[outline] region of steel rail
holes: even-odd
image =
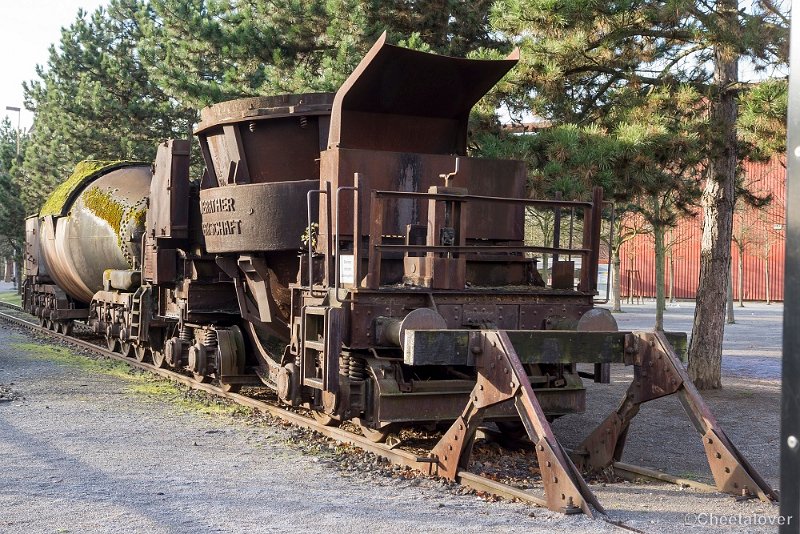
[[[632,481],[643,478],[657,481],[670,483],[684,487],[690,487],[699,491],[710,493],[719,493],[719,491],[715,486],[701,482],[685,478],[678,477],[648,468],[620,462],[613,462],[614,473],[624,479]]]

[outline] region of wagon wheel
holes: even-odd
[[[62,333],[67,336],[71,336],[73,334],[74,328],[74,321],[70,320],[62,324],[62,329],[63,329]]]
[[[162,350],[151,350],[151,353],[153,364],[156,368],[164,368],[166,363],[164,354]]]
[[[64,334],[64,323],[60,321],[56,321],[55,326],[55,331],[60,334]]]
[[[150,349],[143,345],[137,345],[135,348],[135,357],[138,362],[145,362],[149,353],[150,353]]]
[[[359,426],[361,431],[365,438],[374,443],[379,443],[383,442],[394,429],[394,425],[388,425],[378,429],[371,428],[361,424]]]
[[[133,344],[129,341],[120,341],[120,353],[125,357],[132,358],[135,354],[135,348]]]
[[[108,350],[112,351],[113,352],[119,352],[119,340],[116,338],[107,336],[106,339]]]
[[[341,424],[341,420],[334,417],[321,411],[313,410],[312,413],[313,417],[316,421],[324,426],[333,427],[337,427]]]
[[[46,319],[43,317],[39,317],[38,320],[39,326],[43,328],[46,328]]]

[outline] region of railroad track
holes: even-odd
[[[13,323],[68,343],[74,346],[129,365],[184,385],[269,414],[297,426],[314,431],[337,442],[351,445],[385,459],[393,464],[408,467],[424,475],[429,474],[432,460],[428,457],[422,456],[397,448],[397,444],[375,443],[361,436],[340,428],[323,425],[312,418],[242,394],[228,392],[213,384],[197,382],[192,378],[171,370],[160,368],[111,351],[104,347],[83,339],[65,335],[43,328],[18,306],[0,301],[0,308],[15,311],[17,315],[0,310],[0,319]],[[543,496],[477,474],[460,468],[455,481],[466,488],[506,500],[514,500],[546,508],[546,501]],[[716,492],[715,487],[694,481],[676,478],[662,473],[626,464],[619,463],[614,466],[617,474],[626,479],[644,479],[672,483],[705,491]],[[620,529],[632,532],[643,532],[599,513],[599,518]]]

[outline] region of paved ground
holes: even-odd
[[[0,280],[0,293],[8,293],[13,292],[15,291],[13,283]]]
[[[457,495],[434,480],[399,480],[377,476],[366,464],[362,470],[340,470],[324,449],[310,454],[291,444],[297,434],[279,426],[255,425],[213,404],[211,409],[187,400],[157,381],[119,367],[70,356],[0,322],[0,532],[265,532],[269,531],[498,532],[617,532],[611,524],[579,517],[566,517],[515,503],[487,503],[474,496]],[[728,498],[660,485],[627,484],[591,485],[613,518],[646,532],[703,532],[714,518],[735,516],[742,530],[772,532],[774,528],[751,528],[752,524],[774,520],[778,508],[756,502],[737,504]],[[725,390],[708,395],[708,401],[735,442],[772,483],[777,483],[777,443],[779,383],[774,380],[753,381],[731,376],[729,363]],[[645,407],[634,423],[624,459],[687,476],[703,477],[703,450],[675,399],[663,399]],[[553,428],[567,446],[572,446],[616,404],[630,379],[624,368],[618,368],[610,386],[590,385],[587,415],[558,419]],[[726,335],[726,362],[758,363],[760,347],[746,347],[746,339],[773,338],[762,333],[775,327],[773,319],[768,326],[751,328],[762,335]],[[622,328],[647,328],[647,306],[616,316]],[[692,317],[685,305],[668,311],[667,328],[677,329],[681,317]],[[740,313],[742,329],[757,322]]]
[[[781,358],[783,307],[782,303],[767,304],[746,302],[744,307],[735,307],[735,317],[736,323],[725,326],[723,349],[723,375],[774,380],[781,380]],[[654,323],[655,305],[652,301],[641,305],[623,305],[623,313],[614,314],[621,330],[629,330],[640,329],[651,330]],[[681,301],[667,306],[664,317],[664,329],[691,333],[695,305],[693,301]]]

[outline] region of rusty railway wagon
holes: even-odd
[[[197,381],[216,380],[230,392],[244,385],[271,387],[285,404],[309,408],[326,425],[353,420],[370,439],[380,440],[400,424],[443,422],[451,426],[431,453],[430,471],[452,479],[468,460],[476,427],[483,420],[496,421],[501,429],[523,428],[535,443],[548,506],[568,512],[602,510],[578,470],[604,469],[620,458],[629,423],[642,402],[673,393],[684,395],[688,413],[701,433],[718,488],[734,493],[775,499],[775,494],[736,451],[692,387],[673,348],[686,337],[619,332],[609,312],[594,307],[601,237],[602,193],[598,188],[588,202],[530,199],[527,195],[524,162],[467,157],[468,118],[473,105],[517,62],[517,55],[493,62],[444,57],[387,45],[383,36],[337,92],[251,98],[220,103],[203,110],[196,133],[206,170],[191,180],[188,140],[169,140],[159,146],[155,163],[82,163],[35,217],[28,218],[24,307],[45,326],[69,334],[75,321],[84,322],[122,354],[192,373]],[[610,363],[634,365],[635,379],[621,406],[569,456],[554,437],[547,421],[585,409],[584,377],[607,383]],[[546,244],[525,239],[526,213],[547,213],[555,223],[554,239]],[[535,255],[551,255],[551,280],[542,279]],[[569,216],[569,240],[561,235]],[[578,363],[595,365],[579,373]],[[577,223],[581,238],[572,238]]]

